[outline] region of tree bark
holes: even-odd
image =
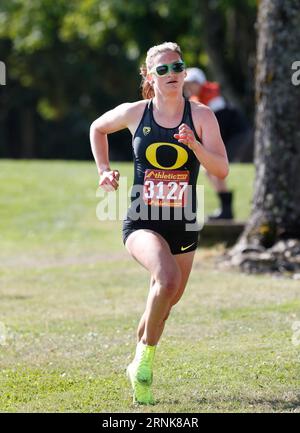
[[[234,248],[230,250],[226,256],[227,263],[239,266],[243,270],[251,272],[268,271],[286,271],[295,273],[300,271],[300,113],[300,87],[292,84],[292,63],[300,59],[300,0],[261,0],[259,4],[256,79],[256,121],[255,144],[255,167],[256,171],[251,215],[242,234]]]

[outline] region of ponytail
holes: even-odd
[[[142,77],[141,86],[141,90],[143,99],[150,99],[154,97],[155,95],[153,87],[151,83],[146,79],[147,75],[147,69],[146,65],[142,65],[140,69],[140,74]]]
[[[141,86],[143,99],[152,99],[155,95],[154,90],[152,86],[149,81],[143,80]]]

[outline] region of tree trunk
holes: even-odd
[[[35,138],[34,117],[34,113],[32,107],[28,106],[23,108],[21,115],[21,120],[22,142],[22,151],[21,158],[34,158],[35,154]]]
[[[258,30],[256,84],[256,122],[255,145],[255,166],[256,172],[251,216],[242,234],[234,248],[229,251],[226,256],[227,264],[236,265],[249,272],[282,271],[295,273],[300,271],[300,113],[300,87],[292,84],[292,63],[300,59],[300,0],[261,0],[258,13]]]

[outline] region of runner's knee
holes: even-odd
[[[178,266],[172,266],[171,268],[167,269],[161,269],[157,276],[155,278],[158,288],[159,293],[163,294],[168,297],[173,298],[176,293],[178,290],[180,284],[181,278],[181,272]]]

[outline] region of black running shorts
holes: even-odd
[[[159,221],[136,221],[125,219],[123,222],[123,242],[125,246],[126,241],[130,234],[140,229],[148,229],[160,234],[167,242],[170,248],[172,255],[181,254],[193,251],[197,248],[199,236],[199,231],[186,231],[184,225],[181,226],[163,223]]]

